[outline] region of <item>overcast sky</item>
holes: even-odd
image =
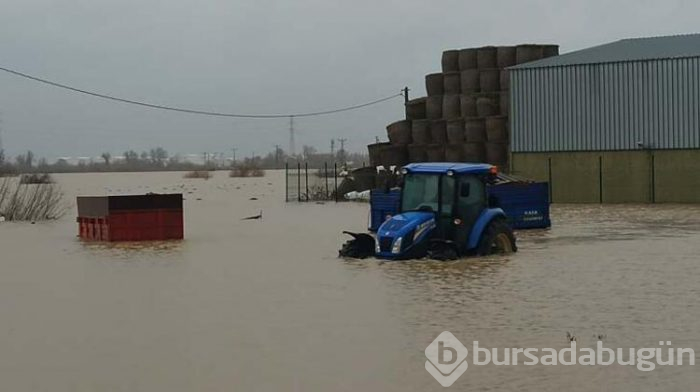
[[[0,65],[88,90],[167,105],[215,111],[249,113],[282,113],[324,110],[361,103],[396,93],[407,84],[414,97],[425,94],[424,74],[439,71],[441,51],[452,48],[525,43],[557,43],[564,53],[623,38],[696,32],[700,3],[693,1],[589,1],[345,0],[109,0],[0,0]],[[236,146],[239,156],[271,151],[276,143],[288,149],[288,120],[241,120],[165,112],[111,102],[52,88],[0,72],[0,128],[5,149],[11,156],[29,149],[51,159],[62,156],[97,156],[106,150],[117,156],[127,149],[143,150],[159,145],[174,153],[228,152]],[[385,125],[403,116],[403,100],[397,99],[377,106],[339,115],[297,120],[297,150],[303,143],[328,151],[331,138],[346,137],[348,150],[360,151],[377,136],[386,140]]]

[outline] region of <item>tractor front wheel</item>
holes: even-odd
[[[516,240],[513,231],[503,218],[491,222],[483,234],[476,253],[481,256],[495,254],[505,254],[512,253],[517,251]]]

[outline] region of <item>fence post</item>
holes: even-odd
[[[552,173],[552,158],[548,156],[547,165],[548,174],[548,178],[549,204],[553,203],[553,194]]]
[[[334,191],[335,197],[335,201],[337,204],[338,200],[338,187],[337,168],[337,162],[334,162],[334,181],[335,193]]]
[[[604,195],[603,174],[603,159],[602,155],[600,156],[599,157],[599,200],[600,204],[603,204],[604,199],[603,195]]]
[[[305,181],[306,197],[306,201],[309,201],[309,193],[308,174],[308,162],[309,161],[305,162]]]
[[[297,188],[298,202],[301,202],[301,166],[300,162],[297,162]]]
[[[325,188],[325,199],[327,200],[329,197],[329,192],[328,173],[328,163],[326,162],[324,162],[324,168]]]
[[[651,187],[651,203],[656,203],[656,182],[655,161],[655,156],[651,150],[649,150],[651,165],[650,171],[651,179],[650,183]]]

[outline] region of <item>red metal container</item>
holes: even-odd
[[[147,195],[90,197],[77,197],[78,209],[79,237],[84,240],[99,241],[142,241],[184,239],[184,227],[182,194],[149,194]]]

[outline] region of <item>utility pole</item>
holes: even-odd
[[[409,101],[409,91],[410,91],[408,87],[406,87],[401,91],[403,91],[404,99],[405,99],[405,103],[408,103]]]
[[[335,157],[335,139],[331,139],[330,143],[331,155],[333,157]]]
[[[289,132],[290,132],[289,147],[290,155],[292,156],[296,155],[295,148],[295,139],[294,120],[294,116],[290,116],[289,119],[290,119]]]
[[[232,154],[232,165],[235,165],[236,161],[236,154],[237,148],[231,148]]]
[[[344,145],[347,140],[346,138],[339,138],[338,140],[340,144],[339,156],[343,162],[344,164],[345,158],[345,152]]]
[[[275,146],[275,168],[279,168],[280,147],[277,143]]]

